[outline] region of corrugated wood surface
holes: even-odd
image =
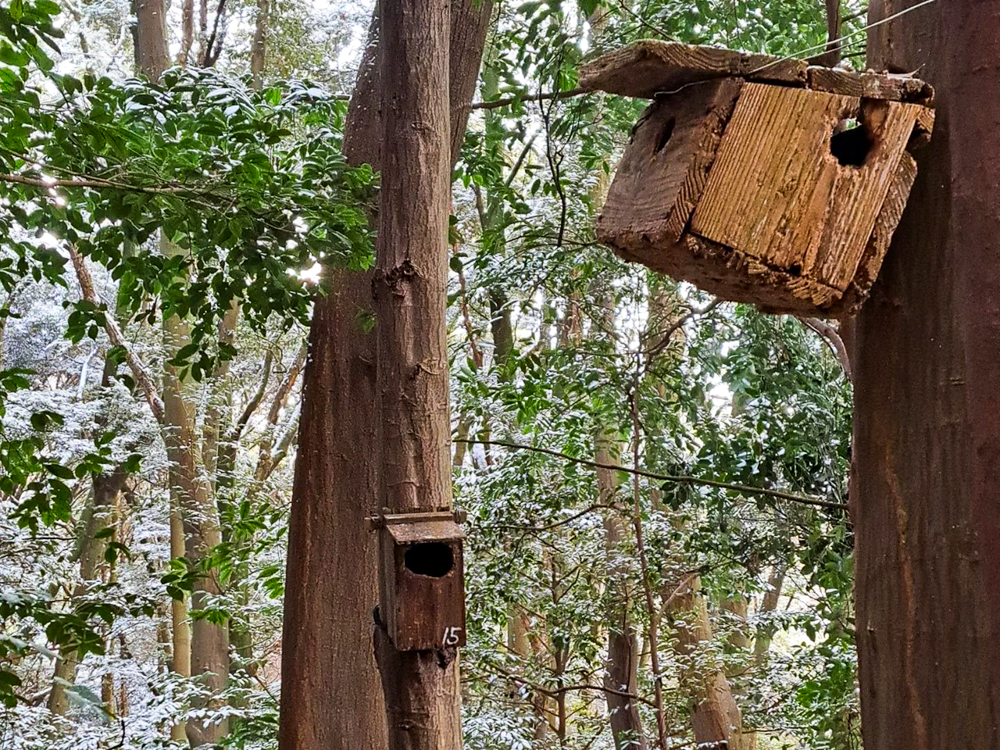
[[[706,189],[692,219],[692,231],[759,260],[765,265],[805,276],[843,291],[853,277],[919,113],[921,106],[882,101],[866,101],[862,116],[873,144],[862,166],[843,166],[831,152],[830,140],[839,121],[860,115],[861,101],[857,98],[784,87],[746,84],[726,131]]]
[[[901,157],[873,231],[854,276],[845,293],[840,299],[831,304],[825,312],[828,317],[839,318],[848,317],[856,313],[866,298],[880,270],[894,232],[901,218],[917,173],[916,160],[908,153],[904,153]]]
[[[722,79],[694,87],[674,96],[665,97],[650,106],[637,124],[619,166],[597,226],[598,237],[612,244],[647,242],[668,246],[679,239],[702,193],[726,123],[731,115],[742,84],[739,79]]]
[[[649,98],[672,92],[691,84],[719,78],[740,77],[750,80],[779,82],[787,85],[806,86],[808,64],[800,60],[790,60],[717,48],[651,40],[644,40],[606,54],[583,66],[580,75],[580,88],[589,91],[599,90],[626,96]]]

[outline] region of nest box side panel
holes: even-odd
[[[748,83],[723,138],[712,174],[692,221],[693,232],[750,256],[767,266],[826,285],[840,296],[853,278],[922,106],[885,101],[863,100],[853,97]],[[833,138],[838,123],[847,118],[859,118],[859,128]]]
[[[881,211],[854,277],[843,296],[823,311],[824,316],[834,318],[846,318],[855,314],[867,298],[870,290],[877,277],[886,254],[893,234],[901,218],[917,174],[917,163],[909,153],[905,153],[901,158]]]
[[[623,257],[667,270],[680,259],[667,257],[680,238],[707,182],[726,123],[731,115],[743,83],[738,79],[724,79],[705,83],[657,100],[644,113],[636,125],[610,188],[604,208],[597,221],[596,230],[598,239],[616,249]]]

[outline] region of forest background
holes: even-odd
[[[349,167],[341,153],[344,122],[372,11],[366,3],[174,2],[159,24],[143,17],[146,3],[25,1],[0,4],[0,278],[2,301],[0,480],[0,748],[276,747],[285,560],[308,325],[324,267],[356,272],[372,264],[367,212],[374,205],[378,178],[368,167]],[[454,173],[448,310],[456,504],[467,512],[468,645],[462,652],[463,727],[468,749],[690,747],[727,725],[731,748],[859,748],[851,530],[846,511],[851,412],[850,371],[836,330],[821,321],[764,315],[624,264],[593,241],[593,224],[618,156],[644,103],[575,91],[578,65],[586,57],[646,36],[782,55],[823,50],[829,35],[852,34],[837,55],[862,66],[864,7],[796,0],[760,5],[733,0],[494,4],[483,65]],[[352,689],[330,674],[331,698],[350,704]],[[352,325],[370,332],[372,313],[359,308]],[[358,585],[331,581],[328,597]]]

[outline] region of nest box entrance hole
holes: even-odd
[[[874,145],[874,142],[868,129],[867,125],[860,116],[850,119],[843,123],[838,123],[830,140],[830,150],[841,166],[860,168],[864,165]]]
[[[427,542],[410,545],[406,550],[404,556],[404,567],[414,574],[434,578],[441,578],[449,574],[454,566],[454,556],[451,546],[440,542]]]

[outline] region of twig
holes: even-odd
[[[613,504],[601,503],[603,504],[594,504],[565,519],[542,526],[535,526],[508,524],[490,524],[497,528],[521,530],[529,532],[541,532],[548,531],[573,522],[583,516],[600,509],[617,510],[621,510],[620,506]],[[458,442],[470,442],[468,441],[455,441]]]
[[[668,327],[658,343],[644,352],[650,360],[667,346],[669,345],[672,335],[691,319],[697,316],[705,315],[715,309],[722,303],[722,299],[716,299],[705,307],[701,309],[695,309],[691,310]]]
[[[751,494],[757,494],[807,505],[842,510],[848,510],[848,504],[826,501],[818,498],[774,490],[687,476],[661,474],[615,464],[599,462],[575,457],[555,450],[512,442],[477,439],[460,440],[455,438],[454,442],[495,446],[541,453],[582,465],[619,471],[660,481],[678,483],[686,483],[712,487]]]
[[[0,174],[0,182],[19,184],[46,189],[61,187],[105,189],[114,189],[159,195],[206,195],[212,192],[207,190],[199,191],[186,187],[152,187],[133,185],[95,178],[65,179],[44,180],[39,178],[33,178],[15,174]]]

